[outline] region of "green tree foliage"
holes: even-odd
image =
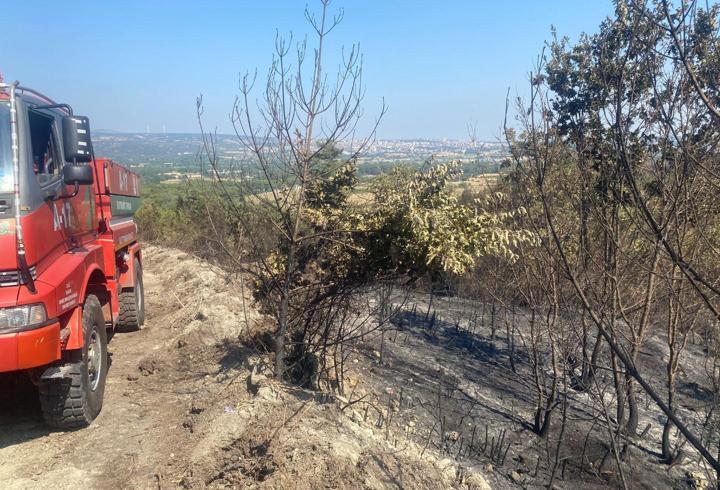
[[[227,265],[227,252],[238,248],[241,242],[240,228],[236,214],[214,184],[209,182],[201,183],[196,181],[179,184],[154,184],[143,189],[143,204],[135,217],[142,240],[176,247],[185,250],[205,259]]]
[[[292,272],[288,274],[286,246],[281,234],[276,244],[262,261],[265,266],[258,269],[255,279],[255,298],[267,313],[273,313],[280,299],[278,280],[289,280],[289,316],[288,333],[294,347],[289,356],[292,365],[316,365],[325,359],[327,346],[343,342],[343,311],[350,311],[357,295],[381,284],[398,282],[413,282],[420,278],[464,274],[480,257],[499,256],[511,262],[518,258],[514,251],[522,244],[533,247],[537,240],[530,231],[508,227],[507,223],[523,215],[523,210],[483,211],[483,203],[461,204],[447,185],[460,174],[458,164],[431,165],[423,171],[399,168],[389,175],[374,179],[365,192],[371,198],[355,203],[352,198],[357,184],[354,165],[341,160],[324,166],[335,170],[325,171],[326,177],[307,189],[307,205],[302,211],[302,228],[297,236]],[[313,358],[322,360],[312,363],[306,360]],[[328,337],[336,340],[328,344]]]
[[[315,157],[318,162],[313,168],[313,181],[305,191],[307,204],[310,209],[320,210],[329,208],[338,209],[346,205],[348,197],[358,182],[356,165],[354,159],[350,161],[341,161],[342,150],[332,143],[322,147]]]
[[[298,263],[297,278],[299,284],[306,280],[309,271],[334,286],[367,284],[389,277],[402,277],[413,281],[427,274],[436,275],[440,273],[463,274],[482,256],[500,256],[512,261],[517,257],[514,251],[520,243],[534,243],[535,235],[527,230],[514,230],[504,224],[523,214],[523,209],[495,212],[483,211],[480,206],[460,204],[456,196],[448,190],[448,184],[460,175],[459,164],[436,164],[420,172],[401,167],[389,175],[375,180],[370,186],[371,201],[361,204],[350,204],[347,199],[355,187],[354,167],[349,164],[341,166],[309,192],[309,205],[306,210],[308,226],[304,234],[307,241],[298,255],[303,259]],[[283,268],[280,255],[275,251],[269,261]],[[266,284],[259,288],[263,291],[271,290]]]

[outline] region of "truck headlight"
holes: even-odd
[[[0,309],[0,334],[15,333],[35,328],[47,322],[47,314],[44,304],[33,304],[9,308],[4,308]]]

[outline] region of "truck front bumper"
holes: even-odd
[[[18,371],[47,365],[61,359],[60,323],[56,322],[39,328],[19,333],[0,335],[0,372]]]

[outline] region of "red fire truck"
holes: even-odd
[[[26,371],[38,388],[43,414],[49,426],[60,429],[72,429],[89,425],[101,411],[108,365],[107,339],[114,329],[139,329],[144,320],[142,257],[133,216],[139,205],[139,182],[136,174],[108,159],[94,158],[88,118],[75,115],[70,105],[57,103],[36,91],[17,84],[5,84],[0,81],[0,372]]]

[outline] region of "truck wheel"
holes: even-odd
[[[144,291],[141,264],[137,258],[135,260],[135,287],[130,290],[122,291],[119,295],[119,315],[117,327],[124,331],[134,331],[139,329],[144,323],[145,312],[144,311]]]
[[[42,381],[39,386],[40,400],[44,418],[51,427],[64,430],[80,428],[89,425],[101,411],[108,367],[107,334],[105,323],[100,303],[96,296],[88,295],[85,301],[82,318],[84,341],[84,347],[80,350],[67,352],[61,367],[62,377]]]

